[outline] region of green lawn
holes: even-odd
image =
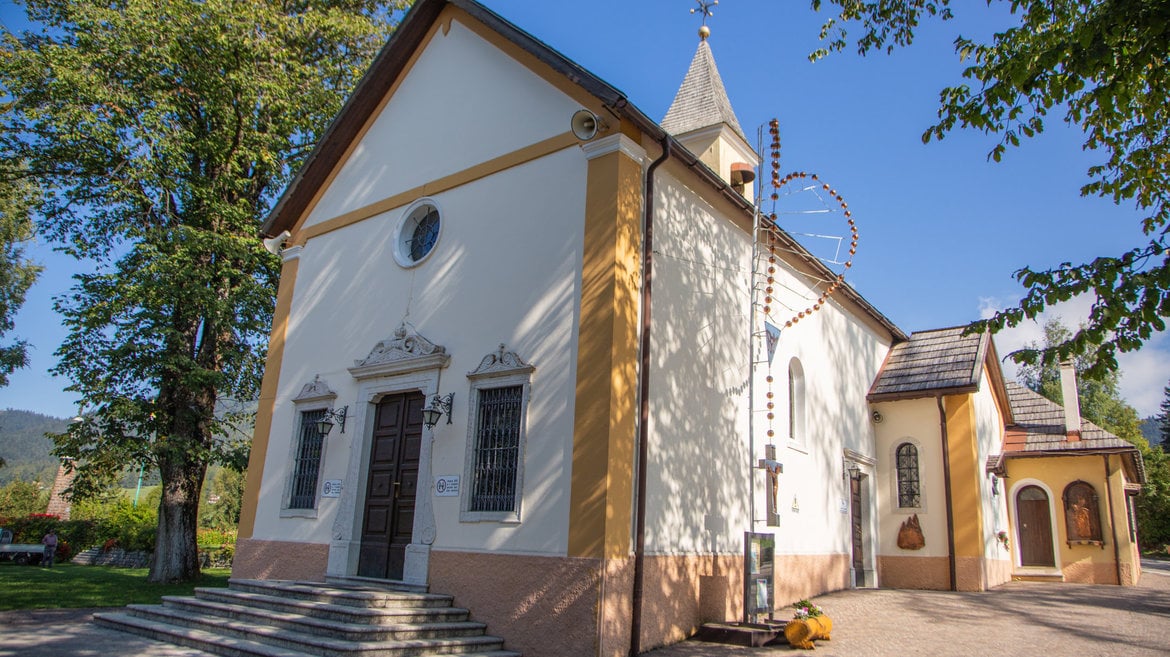
[[[135,603],[155,604],[165,595],[191,595],[195,587],[226,587],[230,569],[206,569],[198,582],[182,584],[155,584],[147,582],[148,569],[131,569],[96,566],[84,566],[65,563],[49,568],[34,566],[21,566],[8,562],[0,562],[0,611],[51,608],[112,607]]]

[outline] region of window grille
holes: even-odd
[[[318,430],[316,424],[325,414],[325,409],[301,412],[300,440],[296,455],[289,509],[311,509],[315,508],[316,490],[324,437]]]
[[[898,491],[899,508],[917,508],[921,506],[918,454],[916,446],[910,443],[903,443],[896,449],[896,460]]]
[[[518,467],[522,396],[523,386],[498,387],[478,390],[478,403],[473,476],[469,511],[514,511],[516,502],[516,487]]]

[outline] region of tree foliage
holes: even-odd
[[[30,181],[7,178],[0,169],[0,341],[0,380],[0,387],[8,386],[8,375],[27,364],[27,341],[22,339],[5,339],[15,327],[14,316],[23,304],[27,293],[42,268],[25,255],[26,244],[34,237],[34,225],[32,219],[32,209],[36,198]],[[19,167],[20,162],[13,162],[10,166]]]
[[[361,0],[25,0],[35,32],[1,35],[0,87],[12,101],[0,134],[0,173],[8,180],[30,180],[42,191],[37,216],[44,232],[66,252],[93,262],[94,271],[78,275],[72,291],[55,301],[68,332],[54,373],[67,376],[91,411],[57,438],[57,454],[78,459],[75,492],[95,491],[124,469],[143,462],[160,473],[163,487],[152,581],[173,581],[197,576],[196,529],[201,486],[208,463],[230,461],[240,450],[216,436],[228,435],[237,414],[221,412],[224,400],[256,397],[272,314],[279,260],[262,249],[257,230],[275,198],[310,152],[386,37],[400,2]]]
[[[1120,397],[1118,372],[1112,372],[1096,375],[1090,375],[1090,358],[1083,356],[1073,358],[1074,368],[1077,373],[1077,389],[1081,416],[1112,433],[1134,444],[1147,443],[1142,435],[1137,411]],[[1057,318],[1047,320],[1044,326],[1045,339],[1043,344],[1030,344],[1025,348],[1045,355],[1038,364],[1021,366],[1017,377],[1021,383],[1034,391],[1059,404],[1064,404],[1060,373],[1060,364],[1056,359],[1056,352],[1047,347],[1067,341],[1073,332]]]
[[[1120,254],[1104,255],[1086,263],[1064,262],[1051,269],[1025,267],[1015,273],[1026,292],[1019,304],[975,325],[972,330],[999,330],[1035,318],[1050,305],[1087,293],[1094,299],[1088,321],[1062,342],[1048,347],[1062,358],[1088,353],[1088,371],[1095,375],[1117,368],[1116,353],[1137,350],[1154,332],[1164,330],[1170,311],[1170,252],[1167,237],[1170,215],[1170,119],[1166,101],[1170,94],[1170,1],[1149,0],[986,0],[986,5],[1005,3],[1018,23],[995,35],[988,44],[961,37],[954,42],[957,55],[972,64],[962,72],[967,82],[940,91],[939,122],[925,131],[922,140],[942,139],[957,128],[972,128],[999,138],[988,157],[998,162],[1008,149],[1042,133],[1052,113],[1063,114],[1062,120],[1085,134],[1084,148],[1101,158],[1089,168],[1082,195],[1099,195],[1120,204],[1133,203],[1145,216],[1141,225],[1148,241]],[[905,2],[846,0],[811,0],[815,10],[828,3],[840,10],[821,29],[826,46],[812,55],[813,60],[854,43],[860,54],[910,45],[923,19],[950,20],[956,11],[978,11],[974,5],[943,0],[909,0]],[[1021,363],[1038,364],[1042,354],[1027,349],[1012,355]],[[861,36],[853,39],[848,30],[860,26]]]
[[[41,489],[36,483],[15,480],[0,488],[0,518],[19,518],[34,514],[44,513],[47,507],[49,499],[49,491]]]
[[[219,469],[211,479],[209,495],[201,511],[201,526],[223,531],[236,529],[239,523],[245,482],[245,473],[231,467],[224,467]]]
[[[1158,433],[1159,441],[1164,451],[1170,450],[1170,383],[1164,389],[1164,397],[1160,405],[1160,412],[1155,418]]]

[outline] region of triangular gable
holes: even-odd
[[[424,186],[537,143],[552,140],[548,151],[562,150],[578,143],[567,134],[570,117],[583,105],[504,51],[509,47],[488,30],[477,31],[473,18],[451,8],[440,17],[379,108],[337,169],[303,223],[304,228],[403,194],[401,206],[426,193],[435,193]]]
[[[753,216],[755,207],[665,130],[630,102],[625,95],[556,51],[473,0],[418,0],[396,29],[299,172],[281,196],[261,228],[264,236],[274,236],[288,229],[295,234],[366,133],[428,39],[452,11],[467,18],[467,26],[507,49],[510,55],[602,118],[613,117],[610,129],[634,136],[640,133],[653,142],[669,146],[670,155],[701,183],[745,216]],[[897,340],[906,338],[903,332],[847,283],[838,293]],[[811,268],[828,278],[836,275],[781,230],[786,249]],[[307,235],[293,235],[294,243],[303,243]]]
[[[417,58],[422,48],[453,11],[465,19],[467,25],[485,35],[494,35],[500,45],[510,49],[510,54],[534,70],[542,67],[547,70],[546,78],[565,81],[558,87],[590,108],[601,113],[603,107],[618,108],[641,129],[657,128],[656,124],[630,104],[624,95],[533,37],[472,0],[419,0],[412,7],[376,58],[311,155],[277,202],[261,229],[265,235],[275,235],[284,230],[294,230],[319,200],[319,194],[327,187],[369,128]]]

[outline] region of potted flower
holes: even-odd
[[[997,532],[996,537],[997,542],[1001,544],[1005,550],[1010,552],[1009,536],[1006,531],[1002,531]]]
[[[786,624],[784,634],[789,644],[794,647],[804,649],[811,649],[815,648],[813,641],[817,639],[830,640],[830,633],[832,629],[832,622],[824,613],[822,609],[807,599],[803,599],[793,605],[794,611],[794,618]]]

